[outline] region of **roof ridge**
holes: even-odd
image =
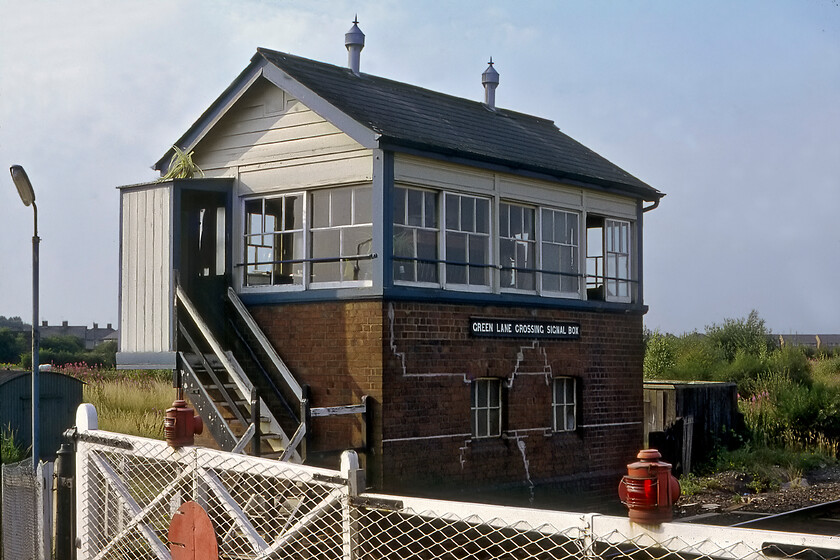
[[[391,84],[421,92],[426,92],[436,97],[445,97],[472,105],[478,108],[510,118],[525,118],[557,127],[553,120],[535,115],[500,107],[489,109],[483,102],[460,96],[389,78],[364,72],[355,74],[347,67],[320,61],[277,50],[262,47],[258,47],[257,52],[267,58],[266,54],[273,56],[283,56],[292,58],[303,63],[323,66],[347,73],[349,78],[369,79],[387,84]]]

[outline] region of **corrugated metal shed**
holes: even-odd
[[[82,401],[83,381],[59,373],[46,371],[39,374],[40,408],[40,457],[44,460],[53,460],[60,446],[62,432],[74,425],[76,409]],[[0,370],[0,424],[4,429],[11,428],[15,433],[15,442],[26,449],[31,445],[31,372],[16,370]]]

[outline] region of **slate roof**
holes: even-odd
[[[651,200],[660,198],[663,194],[563,133],[549,120],[499,108],[491,110],[482,103],[363,73],[357,75],[348,69],[266,49],[260,48],[257,54],[284,71],[355,120],[381,135],[379,141],[382,146],[399,146],[459,156],[614,188]]]
[[[503,166],[514,171],[523,171],[604,187],[647,200],[658,200],[663,194],[563,133],[549,120],[500,108],[492,110],[482,103],[363,73],[356,75],[349,69],[259,47],[250,64],[217,100],[179,140],[178,145],[184,149],[213,123],[213,118],[245,80],[255,65],[268,63],[278,68],[358,123],[377,134],[379,148],[397,150],[404,149],[436,153],[457,158]],[[153,168],[163,170],[172,153],[170,149]]]

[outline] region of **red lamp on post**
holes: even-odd
[[[618,490],[621,501],[628,507],[630,520],[638,523],[649,524],[656,524],[671,521],[673,517],[673,506],[679,498],[680,494],[679,482],[671,473],[671,464],[660,461],[661,455],[657,449],[647,449],[640,451],[637,457],[639,461],[627,465],[628,474],[624,476],[619,484]]]

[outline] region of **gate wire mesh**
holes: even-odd
[[[196,448],[171,449],[162,442],[89,430],[80,440],[77,468],[80,511],[78,534],[83,545],[78,558],[170,558],[167,531],[172,515],[183,502],[193,499],[205,508],[213,524],[222,559],[280,558],[381,559],[507,559],[758,560],[768,558],[823,560],[840,558],[840,538],[676,523],[647,527],[631,523],[627,518],[495,506],[375,494],[350,495],[348,477],[339,472]]]
[[[333,471],[191,447],[175,450],[163,442],[98,432],[96,441],[79,441],[77,458],[79,519],[77,534],[81,541],[80,558],[123,558],[128,559],[169,558],[168,528],[173,515],[184,501],[195,501],[208,513],[216,532],[220,559],[284,557],[289,558],[339,558],[343,555],[342,508],[347,502],[346,482]]]
[[[42,510],[44,490],[41,476],[33,471],[31,458],[18,463],[2,465],[2,513],[3,525],[0,537],[2,544],[2,553],[0,557],[10,560],[15,559],[43,559],[43,535],[38,527],[43,527]]]

